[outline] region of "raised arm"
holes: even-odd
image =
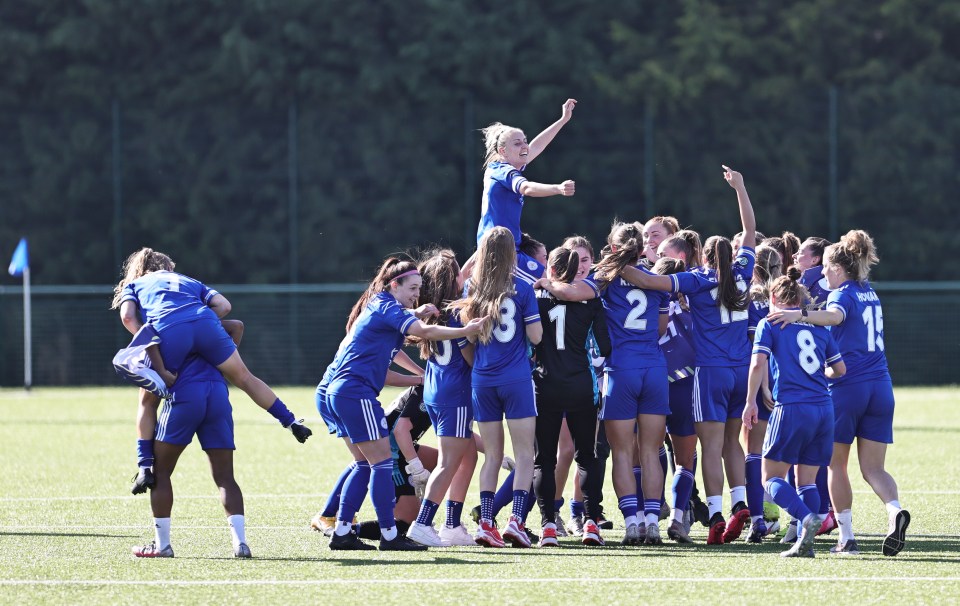
[[[430,341],[453,340],[464,338],[474,337],[480,333],[484,322],[488,321],[488,317],[484,317],[471,320],[463,327],[457,328],[435,325],[428,325],[423,323],[418,320],[412,323],[407,331],[408,335],[422,338]]]
[[[755,248],[756,244],[756,224],[755,215],[748,195],[744,184],[742,175],[726,166],[723,166],[724,170],[724,178],[732,188],[736,191],[743,230],[743,236],[741,242],[741,246],[751,248]]]
[[[526,161],[527,165],[533,162],[545,149],[552,141],[565,124],[570,121],[574,109],[577,103],[576,99],[567,99],[563,105],[561,118],[549,126],[534,138],[529,144],[529,151]]]
[[[575,195],[575,182],[571,180],[567,180],[559,184],[547,184],[530,181],[524,181],[519,188],[519,192],[526,197],[548,197],[556,195],[571,196]]]
[[[639,268],[627,265],[620,273],[620,277],[633,285],[645,289],[672,292],[673,288],[673,281],[670,276],[658,275],[648,273],[641,270]]]

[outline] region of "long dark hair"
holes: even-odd
[[[603,248],[601,260],[596,264],[594,273],[597,283],[603,288],[617,277],[625,266],[638,263],[642,248],[642,228],[636,223],[614,223],[608,238],[608,247]]]
[[[736,280],[732,270],[732,261],[733,257],[732,246],[729,240],[722,236],[711,236],[705,243],[703,253],[706,266],[716,270],[718,288],[717,305],[722,306],[731,311],[745,311],[748,306],[747,292],[741,292],[737,287]]]
[[[566,248],[561,246],[552,250],[549,255],[547,265],[554,277],[561,282],[566,283],[572,283],[579,269],[580,258],[578,253],[571,248]]]
[[[429,318],[423,321],[428,324],[439,324],[446,325],[450,317],[449,305],[460,296],[458,281],[460,270],[453,251],[449,249],[436,249],[425,254],[421,260],[418,267],[422,280],[419,302],[421,305],[432,304],[440,311],[440,318]],[[428,359],[437,346],[435,341],[419,340],[418,346],[420,351],[421,358]]]
[[[396,280],[401,285],[407,277],[397,279],[401,275],[417,268],[413,261],[395,256],[391,256],[384,261],[373,280],[352,308],[346,326],[346,331],[349,333],[353,325],[372,297],[381,292],[388,290],[391,283]]]

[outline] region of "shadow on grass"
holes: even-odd
[[[374,558],[367,557],[362,559],[339,559],[335,562],[340,566],[345,567],[370,566],[397,565],[423,565],[427,564],[442,565],[501,565],[510,562],[502,559],[495,562],[479,562],[471,560],[449,557],[435,557],[432,561],[428,559],[418,560],[394,560]],[[500,555],[505,555],[502,551]],[[325,560],[329,561],[330,557]]]
[[[77,538],[136,538],[140,536],[139,534],[112,534],[61,532],[18,532],[0,531],[0,536],[43,536],[54,537]]]

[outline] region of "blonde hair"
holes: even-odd
[[[157,271],[173,271],[175,264],[169,256],[148,247],[144,247],[128,256],[122,267],[123,277],[114,289],[114,295],[110,309],[115,309],[120,306],[123,291],[128,284],[149,273]]]
[[[680,226],[678,220],[672,216],[654,216],[642,225],[644,230],[649,226],[656,224],[662,225],[669,233],[669,235],[673,235],[680,231]]]
[[[786,275],[782,275],[772,282],[770,287],[771,295],[775,298],[779,307],[792,306],[800,306],[804,301],[808,301],[810,297],[809,293],[805,287],[799,282],[802,273],[799,268],[795,266],[791,266],[787,271]]]
[[[480,242],[476,255],[476,262],[465,298],[453,303],[450,308],[461,310],[461,319],[465,325],[470,320],[487,316],[491,319],[485,323],[479,336],[479,341],[487,345],[491,340],[493,327],[500,324],[500,310],[504,300],[515,294],[513,274],[516,263],[516,250],[513,235],[507,228],[498,226],[488,231]]]
[[[523,132],[521,129],[506,125],[500,122],[495,122],[480,130],[484,137],[485,155],[483,166],[486,167],[500,156],[499,150],[504,146],[505,142],[503,139],[504,134],[512,130]]]
[[[770,284],[776,279],[783,275],[783,262],[779,252],[773,247],[765,243],[756,248],[756,258],[750,291],[751,299],[758,301],[768,301],[770,296]]]
[[[824,252],[824,260],[826,264],[840,267],[847,275],[851,279],[861,282],[868,280],[871,267],[879,262],[874,242],[867,232],[860,230],[851,230],[840,238],[840,241],[827,247]]]

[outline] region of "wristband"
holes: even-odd
[[[267,411],[271,415],[280,422],[283,427],[288,427],[295,421],[295,417],[292,412],[291,413],[279,398],[274,403]]]
[[[808,316],[808,309],[805,307],[801,307],[801,316],[805,318],[809,317]]]

